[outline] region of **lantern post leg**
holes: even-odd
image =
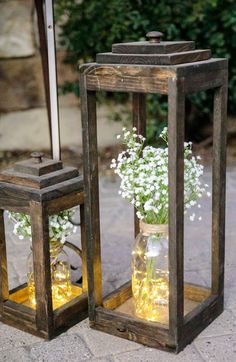
[[[82,123],[83,133],[83,145],[84,167],[85,208],[85,221],[86,229],[87,251],[87,258],[88,288],[89,303],[88,307],[90,320],[92,323],[95,319],[95,307],[101,305],[102,305],[102,282],[101,259],[100,234],[99,200],[98,171],[97,131],[96,108],[96,93],[92,91],[87,91],[86,86],[86,76],[81,74],[80,82],[81,98]]]
[[[0,313],[1,315],[4,300],[7,300],[9,296],[8,280],[7,269],[7,261],[6,246],[5,237],[4,216],[4,211],[0,209]]]
[[[169,111],[168,116],[168,155],[169,153],[168,164],[169,194],[169,286],[170,290],[169,299],[169,327],[170,335],[177,346],[181,336],[183,324],[184,310],[184,260],[183,242],[184,234],[184,148],[185,116],[185,103],[184,78],[170,78],[168,84],[168,107]]]
[[[213,127],[213,165],[212,184],[213,182],[212,191],[212,293],[222,297],[223,299],[224,283],[224,268],[225,246],[225,195],[226,173],[226,131],[227,109],[227,70],[225,73],[224,84],[220,87],[215,89],[214,96]]]
[[[137,133],[142,135],[146,138],[146,98],[145,94],[141,93],[133,93],[132,101],[133,119],[133,127],[137,127]],[[136,215],[136,210],[134,210],[134,226],[135,238],[139,232],[139,220]]]
[[[42,204],[31,200],[30,205],[30,213],[32,229],[32,246],[34,270],[35,293],[36,297],[36,322],[37,328],[46,332],[49,338],[51,338],[53,333],[53,308],[52,303],[51,280],[50,260],[49,239],[49,229],[48,222],[49,224],[48,216],[46,209]]]

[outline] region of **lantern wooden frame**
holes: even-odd
[[[21,172],[22,163],[18,163],[17,170],[10,169],[0,175],[0,321],[46,339],[51,339],[72,325],[87,317],[87,288],[86,247],[84,225],[84,195],[82,178],[78,174],[78,170],[72,167],[63,167],[60,161],[45,160],[37,165],[37,161],[28,160],[23,162],[23,167]],[[48,217],[61,211],[69,209],[79,205],[80,209],[81,225],[81,243],[82,249],[81,253],[83,280],[82,287],[72,286],[73,299],[53,311],[52,302],[49,241]],[[36,310],[25,306],[21,300],[17,303],[20,290],[24,294],[26,284],[9,291],[8,284],[7,257],[4,224],[4,210],[27,213],[31,217],[32,229],[32,246],[34,270],[36,305]],[[39,169],[38,175],[34,175],[35,169]],[[80,295],[76,295],[78,291],[76,287],[80,289]],[[29,165],[29,174],[26,174],[27,169]]]
[[[122,56],[117,60],[117,64],[112,64],[114,57],[103,55],[99,57],[100,63],[83,64],[80,68],[80,77],[84,154],[85,212],[87,231],[88,252],[87,256],[88,280],[89,314],[90,324],[92,328],[150,346],[174,352],[179,352],[189,343],[209,324],[223,311],[224,279],[225,209],[225,174],[227,91],[227,73],[228,63],[226,59],[210,59],[183,64],[171,65],[148,65],[148,60],[142,56],[142,65],[134,64],[133,55]],[[145,111],[145,93],[156,93],[168,95],[169,169],[169,266],[170,287],[169,308],[169,328],[157,323],[145,321],[119,311],[119,306],[132,296],[131,283],[126,284],[104,299],[102,295],[102,285],[100,239],[97,134],[96,107],[96,95],[97,91],[120,92],[133,92],[133,125],[137,127],[139,133],[145,135],[146,122]],[[188,284],[184,285],[183,250],[184,223],[183,202],[184,178],[184,162],[183,153],[184,137],[185,99],[186,95],[194,92],[214,89],[213,132],[213,174],[212,227],[212,285],[210,289]],[[200,304],[189,313],[184,316],[184,296]],[[118,63],[124,59],[126,64]],[[136,234],[138,229],[136,222]]]

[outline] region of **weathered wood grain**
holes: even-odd
[[[85,223],[86,227],[87,253],[87,269],[89,284],[88,290],[89,300],[89,314],[90,320],[95,320],[95,307],[102,304],[102,280],[101,261],[100,238],[99,205],[98,171],[97,131],[96,112],[96,97],[95,92],[87,91],[86,82],[86,77],[82,74],[80,78],[81,102],[81,112],[83,132],[84,175],[85,208]]]
[[[169,78],[168,111],[168,172],[169,206],[169,294],[169,327],[171,336],[174,338],[176,344],[178,344],[180,339],[183,322],[184,308],[184,301],[183,280],[184,276],[183,259],[183,249],[184,215],[184,143],[185,121],[185,101],[184,78],[177,79],[175,78]]]
[[[190,63],[200,61],[208,60],[211,56],[211,50],[193,50],[191,51],[183,52],[168,54],[127,54],[105,53],[98,53],[96,56],[96,62],[99,64],[128,64],[149,65],[173,65],[185,63]]]
[[[81,205],[84,201],[84,194],[80,187],[78,187],[78,191],[76,192],[72,192],[71,194],[50,200],[51,201],[46,202],[47,206],[47,210],[49,215],[57,214],[60,211],[69,209],[78,205]]]
[[[52,303],[51,280],[50,260],[49,241],[49,237],[48,220],[47,211],[43,205],[34,201],[30,201],[30,212],[32,232],[33,236],[32,241],[33,263],[34,269],[35,291],[36,301],[36,324],[38,329],[46,332],[50,338],[53,334],[53,307]]]
[[[70,179],[78,176],[78,170],[73,167],[66,167],[61,170],[56,171],[52,173],[41,176],[37,176],[31,175],[30,178],[28,174],[26,174],[17,172],[13,169],[9,169],[4,171],[0,174],[0,181],[32,188],[40,189],[57,184]]]
[[[113,310],[122,304],[128,299],[132,296],[132,288],[131,281],[129,281],[116,290],[109,294],[103,301],[103,307],[109,309]]]
[[[226,136],[227,106],[227,80],[228,76],[226,71],[224,83],[221,87],[216,89],[214,95],[213,126],[213,162],[212,183],[213,181],[212,190],[212,294],[223,295],[224,289],[224,270],[225,248],[225,198],[226,176]]]
[[[124,43],[112,44],[112,53],[123,54],[166,54],[173,53],[190,51],[195,48],[195,43],[192,41],[177,41],[175,42],[163,41],[160,43],[154,43],[146,41],[142,42],[134,42]]]

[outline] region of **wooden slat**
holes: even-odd
[[[212,295],[192,311],[185,317],[182,338],[181,342],[179,344],[177,352],[181,351],[185,346],[189,343],[203,330],[216,318],[222,313],[223,309],[223,296],[219,297]]]
[[[94,65],[94,64],[86,69],[87,73],[87,89],[92,90],[101,90],[121,92],[148,93],[156,93],[167,94],[168,85],[167,81],[168,77],[175,75],[175,69],[170,69],[170,67],[154,67],[119,65]]]
[[[134,42],[114,44],[112,46],[112,53],[123,54],[167,54],[171,53],[184,52],[192,50],[195,48],[195,41],[175,41],[177,42],[170,41],[158,43],[145,41],[143,42]]]
[[[0,174],[0,181],[3,182],[20,185],[27,187],[33,188],[40,189],[54,185],[78,176],[78,170],[73,167],[66,167],[62,169],[52,173],[40,176],[31,175],[24,173],[17,172],[13,169],[9,169],[4,171]]]
[[[84,202],[84,195],[83,191],[77,191],[79,192],[74,192],[69,195],[63,196],[52,200],[47,203],[47,208],[49,216],[50,215],[56,214],[61,211],[69,209],[81,204]]]
[[[128,299],[132,296],[132,288],[131,281],[129,281],[116,290],[111,293],[104,299],[103,303],[103,307],[112,310],[116,308],[122,304]]]
[[[34,201],[30,201],[30,213],[32,229],[32,236],[33,234],[32,243],[34,271],[35,291],[36,299],[36,325],[39,330],[43,330],[48,333],[49,339],[53,333],[53,311],[51,287],[50,255],[49,248],[49,241],[48,218],[47,211],[43,205]]]
[[[102,64],[128,64],[145,65],[149,66],[150,65],[173,65],[185,63],[190,63],[200,61],[208,60],[211,56],[211,51],[207,49],[208,50],[195,50],[184,52],[175,53],[169,54],[127,54],[105,53],[100,53],[96,55],[96,59],[97,63]]]
[[[159,348],[167,350],[174,351],[174,346],[169,342],[168,328],[165,326],[159,324],[146,321],[115,311],[102,308],[103,307],[96,307],[96,322],[91,323],[91,327],[102,331],[111,334],[153,347]]]
[[[224,77],[225,71],[224,69],[222,70],[217,71],[219,72],[214,71],[204,72],[206,71],[199,72],[196,74],[188,75],[186,79],[185,80],[185,90],[186,94],[193,92],[206,90],[214,88],[221,86],[224,82]]]
[[[184,297],[189,300],[191,300],[197,302],[201,302],[208,298],[209,297],[211,293],[211,289],[210,288],[204,287],[189,283],[184,283]]]
[[[181,334],[181,329],[183,324],[184,306],[183,275],[184,270],[183,265],[183,239],[184,217],[184,130],[185,106],[184,79],[171,78],[169,81],[169,86],[168,105],[169,109],[168,118],[168,141],[169,147],[168,168],[169,190],[169,287],[170,291],[169,300],[169,324],[170,334],[174,339],[177,345]]]
[[[84,293],[79,296],[75,298],[71,301],[55,311],[54,314],[54,327],[55,331],[58,329],[64,328],[66,329],[74,324],[75,324],[87,317],[88,314],[87,309],[88,311],[88,300],[87,295],[88,294]]]
[[[227,69],[228,65],[228,60],[224,58],[210,58],[209,60],[198,62],[175,65],[174,68],[178,77],[183,77],[187,78],[187,76],[189,76],[203,72],[206,74],[210,71],[218,71],[223,69]]]
[[[225,72],[225,81],[223,86],[216,89],[214,95],[213,129],[213,161],[212,184],[213,182],[212,191],[212,294],[222,295],[224,288],[224,269],[225,247],[225,194],[226,172],[226,132],[227,110],[227,72]]]
[[[3,309],[3,315],[10,314],[14,316],[20,320],[21,319],[23,319],[25,321],[30,321],[32,325],[35,321],[35,312],[30,308],[24,305],[11,300],[8,300],[4,302]]]
[[[133,115],[133,126],[137,128],[137,134],[140,134],[146,137],[146,98],[145,94],[139,93],[133,93],[132,103]],[[134,208],[134,228],[135,235],[136,237],[139,232],[139,220],[136,215],[136,211]]]
[[[2,313],[3,303],[4,301],[8,299],[9,293],[8,283],[7,264],[6,244],[5,237],[4,216],[4,211],[0,209],[0,314]]]
[[[86,241],[87,239],[87,265],[88,281],[89,311],[89,316],[90,320],[95,320],[95,305],[102,305],[102,280],[101,261],[100,238],[99,204],[98,171],[97,131],[96,116],[96,97],[95,92],[87,91],[86,86],[86,76],[82,74],[80,78],[81,101],[81,105],[83,133],[84,175],[85,207]]]

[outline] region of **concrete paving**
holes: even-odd
[[[225,312],[197,337],[193,343],[186,347],[184,351],[177,355],[174,355],[128,341],[89,329],[88,320],[83,321],[52,341],[47,342],[13,328],[0,324],[0,361],[80,361],[122,362],[131,361],[149,362],[154,361],[171,361],[195,362],[210,361],[219,362],[236,360],[236,268],[236,226],[235,221],[236,199],[236,169],[229,169],[227,175],[226,249]],[[105,295],[130,279],[130,258],[133,241],[133,210],[118,194],[119,181],[102,176],[100,184],[102,231],[103,288]],[[185,280],[204,285],[210,285],[210,254],[211,198],[204,198],[202,202],[202,208],[195,211],[198,216],[202,215],[202,221],[191,222],[186,217],[185,228]],[[7,220],[8,265],[10,277],[11,288],[26,280],[26,260],[29,249],[29,242],[25,240],[20,240],[12,235],[12,224]],[[211,185],[211,170],[207,169],[204,176],[204,181]],[[73,273],[73,280],[79,279],[80,274],[80,268]],[[73,264],[79,267],[79,261],[71,255]],[[74,236],[75,243],[78,236]]]

